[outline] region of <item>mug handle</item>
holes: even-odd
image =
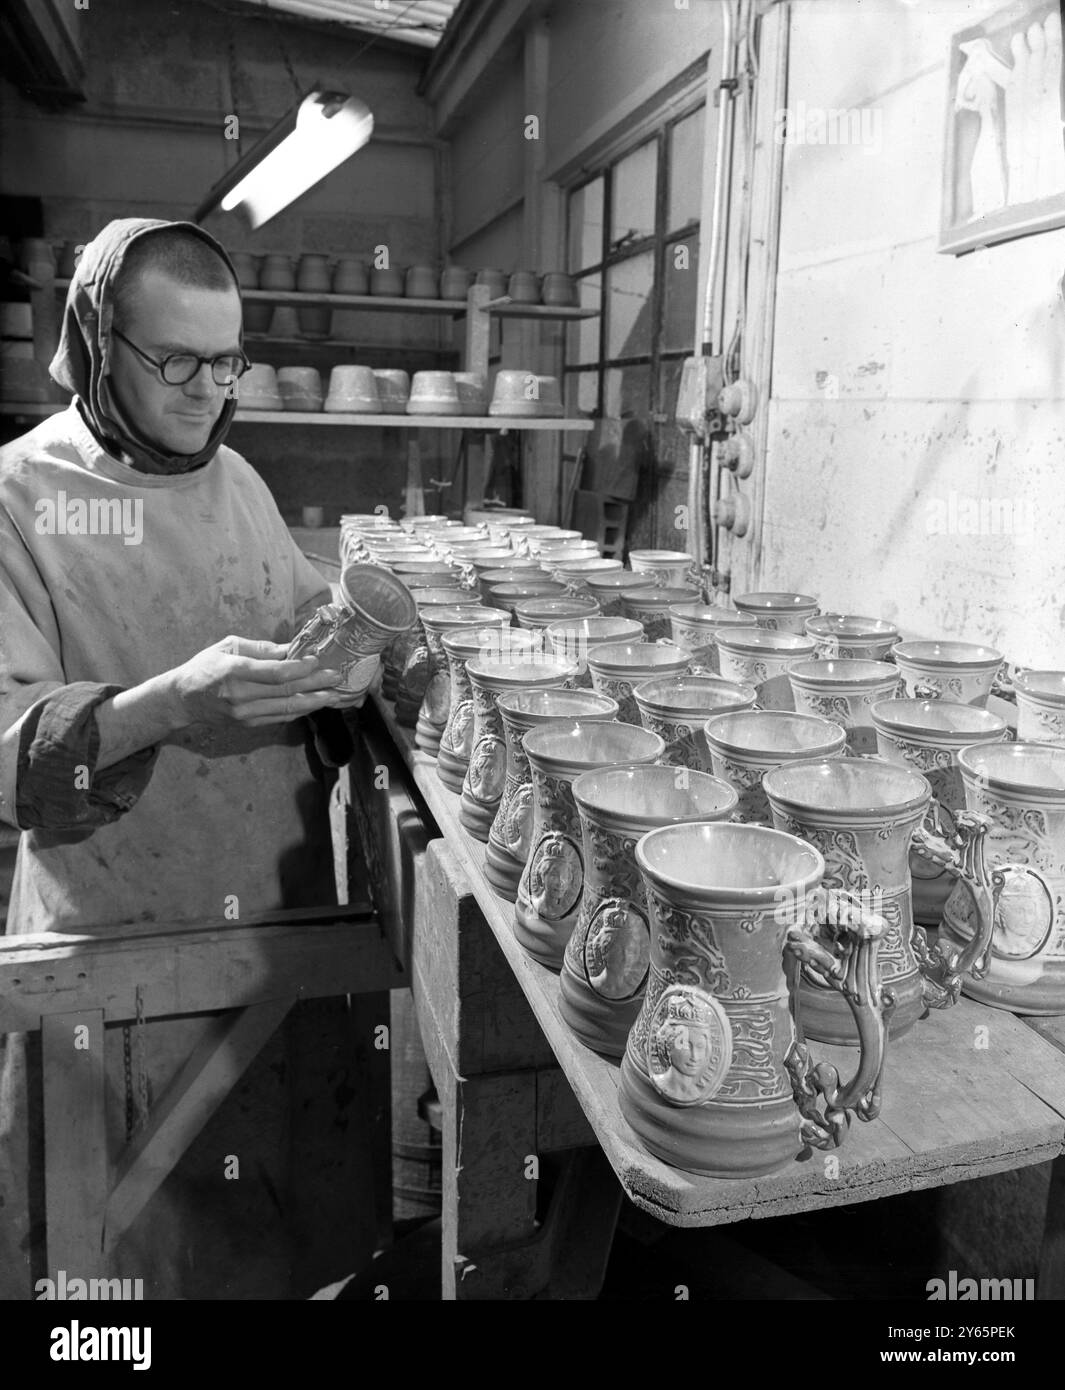
[[[923,980],[924,1000],[929,1007],[942,1008],[956,1003],[960,993],[962,976],[969,973],[978,980],[987,974],[990,964],[990,949],[998,902],[1005,880],[1002,870],[989,870],[986,861],[986,837],[993,824],[991,818],[969,810],[959,810],[954,816],[953,830],[945,828],[938,813],[938,803],[934,803],[935,809],[913,833],[912,848],[919,856],[939,865],[965,885],[973,900],[977,915],[977,930],[964,950],[940,941],[933,947],[929,946],[923,929],[915,926],[913,938],[914,949]]]
[[[888,1024],[895,1007],[893,992],[881,989],[877,959],[878,941],[886,929],[886,921],[844,891],[819,887],[808,897],[805,919],[789,927],[785,941],[786,968],[795,1011],[796,1039],[784,1060],[792,1082],[794,1098],[802,1116],[801,1135],[807,1150],[840,1146],[853,1109],[864,1122],[879,1115]],[[798,1005],[797,978],[802,965],[811,966],[846,999],[857,1025],[860,1052],[857,1070],[849,1082],[841,1085],[838,1069],[829,1063],[814,1063],[803,1033]],[[824,1113],[818,1107],[818,1097],[824,1098]]]
[[[1020,675],[1024,674],[1027,668],[1021,666],[1011,667],[1007,661],[1003,661],[993,679],[990,694],[998,697],[1012,704],[1016,704],[1016,690],[1014,682]]]

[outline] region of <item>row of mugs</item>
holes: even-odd
[[[790,1134],[781,1135],[782,1094],[773,1106],[745,1108],[754,1128],[729,1160],[701,1117],[693,1132],[672,1115],[674,1106],[706,1105],[727,1082],[728,1068],[712,1083],[703,1056],[675,1069],[662,1060],[663,988],[654,968],[654,927],[677,931],[676,913],[657,914],[632,888],[634,836],[656,824],[724,818],[736,811],[740,794],[723,778],[665,764],[669,747],[663,734],[617,721],[617,702],[607,693],[562,689],[575,676],[575,663],[555,653],[537,654],[535,634],[486,625],[443,630],[453,678],[463,673],[469,697],[459,699],[440,749],[439,775],[454,787],[454,752],[464,741],[469,749],[461,799],[461,823],[487,846],[486,871],[496,890],[516,899],[515,933],[533,958],[562,971],[563,1014],[587,1044],[614,1055],[626,1048],[622,1082],[631,1123],[652,1150],[679,1165],[724,1176],[770,1171],[794,1155],[799,1142],[835,1142],[842,1107],[837,1096],[823,1125],[795,1122]],[[906,854],[932,794],[921,773],[880,761],[841,759],[846,732],[837,727],[829,758],[810,760],[818,745],[807,737],[778,796],[780,818],[791,816],[792,856],[797,843],[820,872],[805,887],[821,882],[842,840],[862,829],[869,863],[850,862],[850,886],[877,884],[876,914],[859,898],[844,903],[847,919],[861,928],[847,952],[866,955],[861,970],[871,980],[877,966],[877,940],[885,938],[879,977],[890,982],[895,1014],[884,1006],[885,994],[867,990],[860,1017],[844,1028],[845,996],[825,1005],[825,979],[850,978],[842,968],[820,978],[805,1006],[809,1036],[850,1043],[878,1029],[880,1041],[858,1068],[863,1082],[853,1091],[870,1119],[876,1110],[885,1032],[897,1037],[912,1027],[926,1002],[950,1003],[964,969],[986,954],[989,931],[987,872],[967,873],[973,837],[959,830],[959,844],[922,832],[923,851],[967,881],[984,914],[979,936],[961,936],[954,951],[939,955],[914,945]],[[583,815],[596,801],[581,773],[614,779],[612,817],[625,824],[611,854],[607,827]],[[768,874],[767,885],[787,882],[767,866],[762,827],[730,827],[729,843],[759,845],[749,870]],[[704,1019],[716,974],[669,998]],[[668,703],[669,691],[653,682],[638,689],[646,725],[653,706]],[[829,726],[824,719],[748,712],[748,720]],[[823,967],[830,957],[806,943],[807,959]],[[724,884],[733,897],[747,893],[747,883]],[[512,870],[526,849],[515,895]],[[843,937],[837,929],[827,939],[838,954]],[[750,689],[733,692],[738,704],[752,700]],[[716,957],[697,945],[693,962]],[[691,874],[690,847],[677,861]],[[773,952],[758,968],[771,969]]]

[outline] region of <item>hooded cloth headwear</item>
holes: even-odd
[[[128,249],[136,239],[159,230],[183,230],[208,244],[229,268],[237,286],[237,275],[227,254],[219,242],[194,223],[130,218],[111,221],[83,250],[68,289],[59,346],[50,365],[50,375],[60,386],[76,395],[87,424],[104,448],[116,456],[127,455],[137,467],[150,460],[157,468],[168,472],[193,470],[209,460],[225,440],[237,408],[237,399],[228,396],[205,446],[195,454],[174,454],[143,435],[119,404],[112,389],[109,373],[114,309],[114,284]]]

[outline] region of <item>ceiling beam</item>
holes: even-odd
[[[546,13],[550,6],[549,0],[461,0],[443,39],[432,55],[418,90],[434,106],[437,136],[448,139],[478,84],[509,46],[517,51],[526,24]]]

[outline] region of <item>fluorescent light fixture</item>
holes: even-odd
[[[344,93],[314,90],[254,147],[209,194],[193,216],[197,223],[216,207],[228,212],[241,209],[253,230],[263,225],[351,157],[370,140],[374,124],[372,113],[363,101]]]

